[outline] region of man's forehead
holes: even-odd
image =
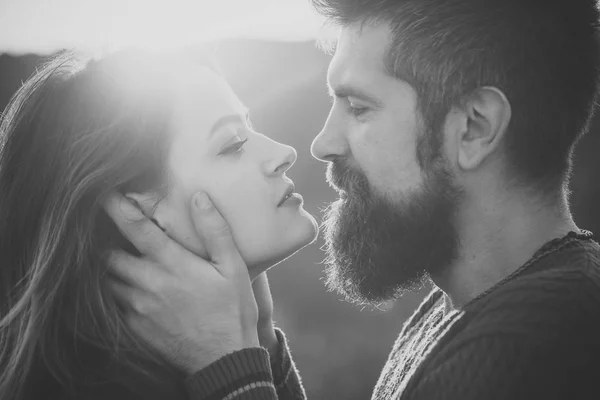
[[[390,31],[386,23],[376,25],[364,25],[360,26],[352,25],[341,29],[336,45],[336,49],[328,70],[328,84],[335,89],[335,85],[347,83],[348,80],[365,79],[373,78],[378,75],[382,76],[388,74],[385,65],[385,58],[389,45],[390,40],[389,35]]]

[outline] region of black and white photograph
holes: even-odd
[[[0,0],[0,400],[600,400],[600,3],[591,0]]]

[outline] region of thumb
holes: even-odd
[[[222,273],[221,267],[234,267],[224,264],[232,264],[237,265],[241,263],[245,267],[233,238],[230,227],[218,210],[217,210],[207,194],[202,192],[194,194],[192,202],[192,218],[195,229],[198,235],[204,243],[209,258],[215,265],[218,270]]]

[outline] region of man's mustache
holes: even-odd
[[[356,192],[361,189],[365,190],[368,185],[368,182],[366,178],[361,172],[350,166],[346,160],[342,159],[337,159],[329,163],[326,173],[326,180],[331,187],[338,192],[342,191],[348,193]]]

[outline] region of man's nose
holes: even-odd
[[[337,158],[346,154],[348,149],[347,141],[344,135],[343,129],[334,121],[330,115],[325,124],[321,132],[316,136],[311,145],[311,154],[317,159],[326,162],[330,162]]]

